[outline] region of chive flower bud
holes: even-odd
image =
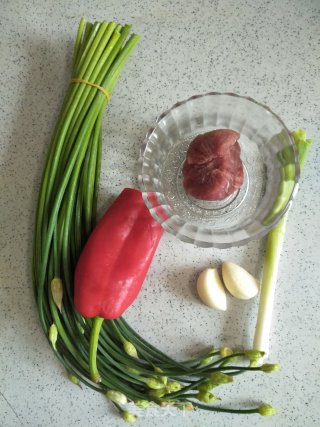
[[[56,344],[58,335],[58,331],[56,325],[54,323],[50,326],[49,333],[49,339],[55,351],[56,351]]]
[[[210,364],[213,360],[213,356],[210,356],[203,358],[200,363],[200,365],[204,366]]]
[[[62,282],[60,278],[53,278],[51,282],[51,291],[53,300],[56,305],[61,313],[62,308],[63,288]]]
[[[251,362],[256,362],[260,360],[265,354],[266,353],[258,350],[253,349],[251,350],[245,350],[245,355],[250,361]]]
[[[218,371],[210,374],[210,378],[212,382],[216,385],[226,384],[232,382],[233,382],[233,377]]]
[[[221,347],[219,353],[221,357],[225,357],[229,356],[233,354],[233,350],[231,348],[227,347]]]
[[[84,330],[84,329],[79,322],[76,322],[79,332],[83,335],[85,331]]]
[[[207,381],[201,384],[197,387],[197,390],[203,392],[210,392],[217,384],[211,381]]]
[[[138,400],[134,402],[136,406],[142,409],[143,409],[147,408],[150,404],[150,402],[146,400],[141,399],[139,400]]]
[[[130,356],[134,358],[138,358],[137,350],[136,349],[134,345],[129,341],[125,340],[123,343],[123,348],[126,353]]]
[[[272,405],[266,404],[261,404],[258,409],[258,413],[263,416],[272,416],[276,415],[276,410]]]
[[[213,402],[214,401],[219,399],[216,396],[209,392],[205,392],[201,391],[197,394],[197,399],[202,402],[207,403]]]
[[[161,382],[165,385],[167,385],[168,381],[168,377],[164,376],[161,376],[160,378]]]
[[[118,391],[114,390],[108,390],[105,395],[106,395],[106,397],[115,403],[120,404],[126,404],[127,402],[127,397],[122,393]]]
[[[138,418],[137,416],[133,414],[128,411],[124,411],[123,410],[122,415],[123,420],[127,422],[128,423],[134,423]]]
[[[160,389],[164,387],[164,385],[162,381],[156,378],[151,377],[149,378],[148,378],[146,382],[147,386],[151,389]]]
[[[179,402],[174,405],[178,408],[178,409],[188,411],[192,411],[194,408],[193,404],[190,402]]]
[[[159,378],[165,386],[167,384],[168,378],[167,376],[160,376]],[[163,373],[163,370],[161,368],[157,367],[155,367],[154,370],[156,373]]]
[[[166,386],[166,389],[168,393],[173,393],[178,391],[181,390],[182,387],[180,383],[173,381],[169,381]]]
[[[137,369],[133,368],[129,366],[127,368],[127,372],[135,375],[140,375],[140,371]]]
[[[74,375],[70,373],[68,374],[68,378],[73,384],[80,385],[80,381],[79,378]]]
[[[261,366],[261,370],[266,373],[269,373],[277,371],[280,369],[280,364],[265,364]]]

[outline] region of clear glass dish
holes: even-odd
[[[261,238],[276,224],[289,208],[296,193],[300,171],[295,146],[291,136],[281,119],[267,107],[249,98],[230,93],[211,93],[194,96],[185,101],[177,103],[169,110],[159,116],[154,127],[149,131],[141,147],[139,183],[145,202],[154,218],[161,223],[165,230],[177,236],[180,240],[204,247],[212,247],[225,248],[244,244],[253,239]],[[213,129],[230,128],[240,133],[241,158],[244,166],[244,182],[241,188],[222,201],[204,201],[193,198],[185,192],[182,182],[182,168],[189,145],[196,136]]]

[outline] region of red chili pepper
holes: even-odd
[[[76,268],[74,284],[74,300],[76,309],[85,317],[102,317],[106,319],[113,319],[119,317],[134,301],[140,290],[163,232],[161,225],[153,219],[142,198],[141,192],[137,190],[126,188],[121,193],[94,229],[89,238],[81,254]]]

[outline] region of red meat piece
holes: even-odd
[[[189,147],[187,154],[186,162],[189,164],[197,164],[197,165],[205,163],[216,157],[221,157],[225,155],[231,148],[239,138],[240,134],[232,130],[226,129],[219,129],[199,135],[193,140]]]
[[[242,186],[243,182],[243,167],[240,155],[240,146],[238,141],[240,134],[232,130],[226,129],[219,129],[199,136],[194,139],[190,145],[183,168],[183,185],[186,191],[194,197],[203,200],[221,200],[225,198]]]

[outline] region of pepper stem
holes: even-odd
[[[93,322],[93,326],[91,331],[90,340],[89,364],[90,371],[90,375],[93,382],[98,383],[102,380],[101,379],[97,366],[97,351],[100,331],[104,320],[104,318],[100,317],[95,317]]]

